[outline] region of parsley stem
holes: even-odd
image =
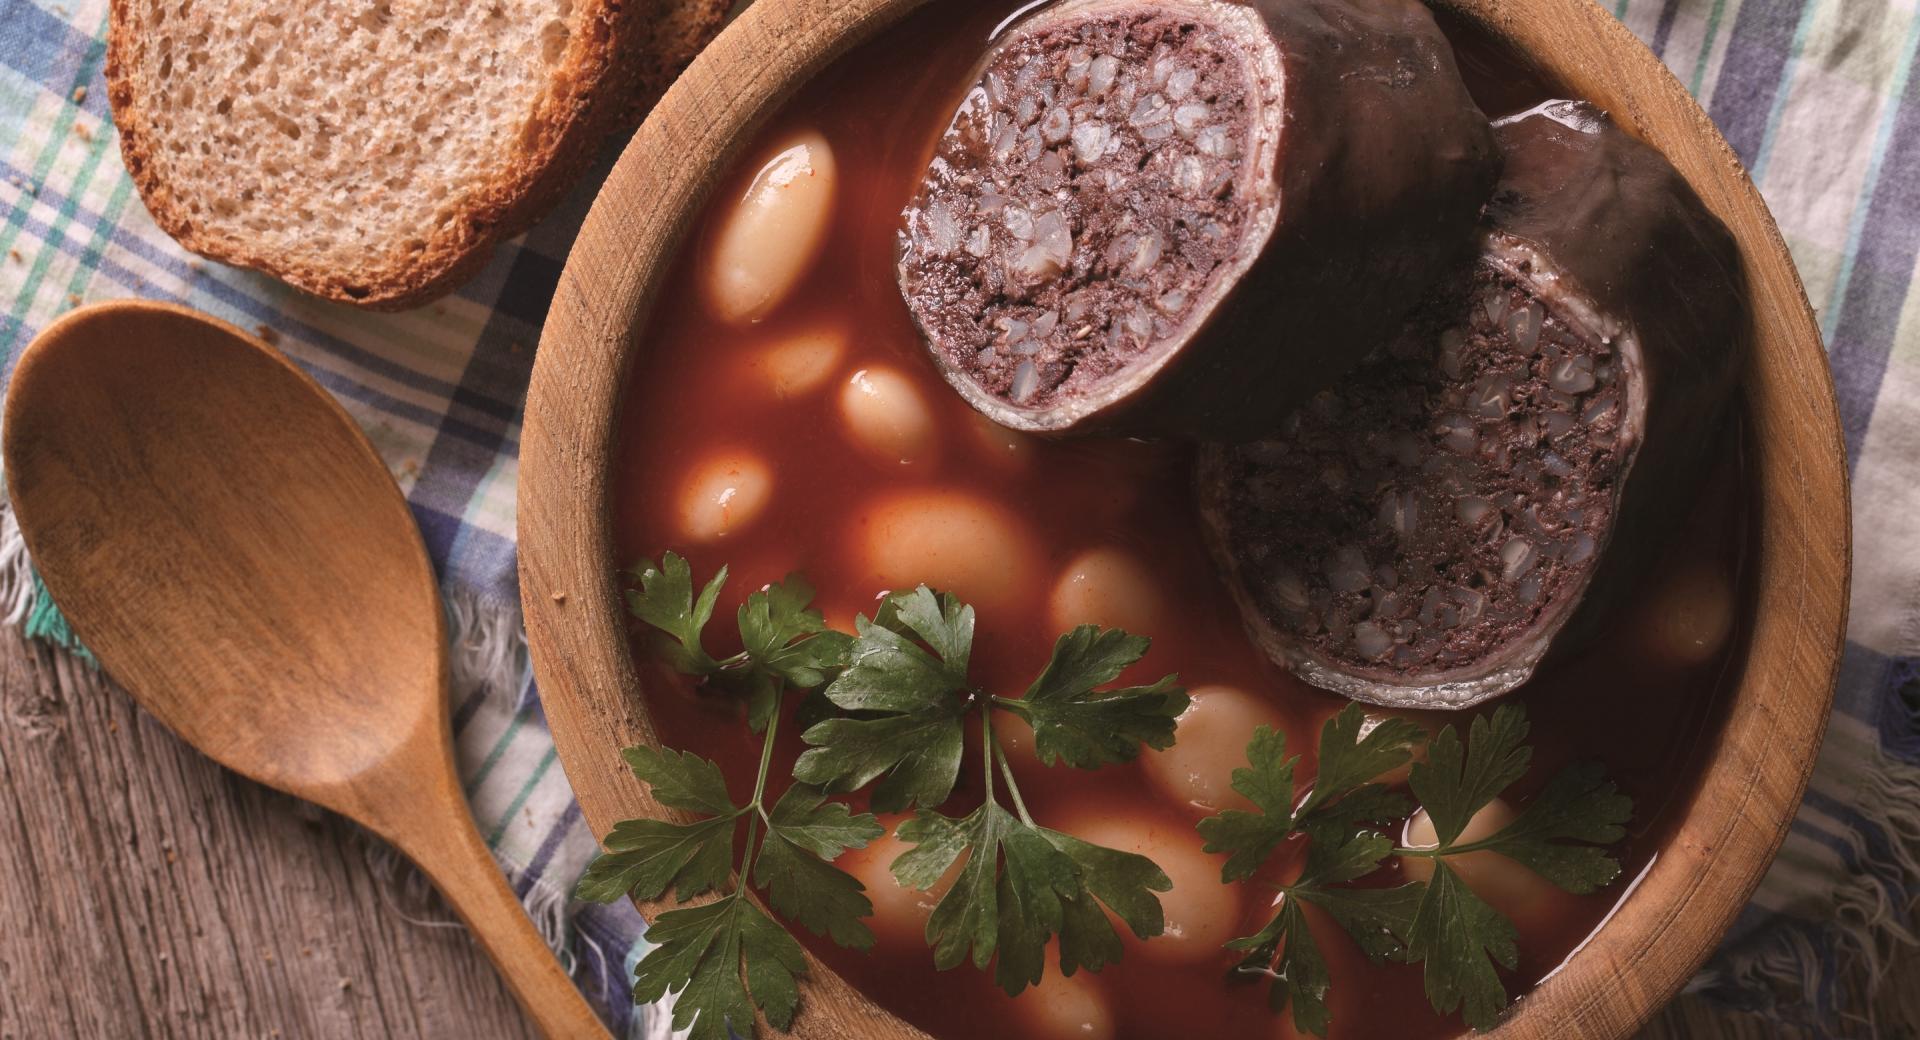
[[[1487,850],[1495,847],[1499,839],[1505,836],[1503,831],[1489,838],[1467,843],[1419,848],[1394,848],[1392,855],[1413,856],[1428,858],[1441,858]]]
[[[994,784],[994,762],[997,743],[992,727],[992,708],[990,700],[982,699],[981,706],[984,787],[985,799],[989,802],[995,801]]]
[[[1030,827],[1037,827],[1036,823],[1025,805],[1016,780],[1003,750],[996,742],[993,748],[993,757],[997,760],[1018,813],[1023,822]]]
[[[749,822],[745,848],[742,863],[739,869],[738,878],[735,894],[745,891],[749,885],[749,880],[754,864],[761,817],[757,814],[749,817]]]
[[[990,763],[997,762],[1018,814],[1024,823],[1030,827],[1037,826],[1026,806],[1004,750],[989,730],[986,753]]]
[[[1490,846],[1485,841],[1459,845],[1421,847],[1417,848],[1395,847],[1389,855],[1435,859],[1439,859],[1482,850]]]
[[[777,708],[769,714],[768,724],[765,731],[754,792],[752,797],[754,806],[762,806],[776,736],[780,720]]]
[[[986,797],[989,802],[995,800],[993,779],[996,762],[1005,779],[1007,787],[1019,817],[1029,827],[1037,826],[1025,804],[1016,781],[1002,749],[993,733],[992,715],[995,697],[982,697],[980,701],[982,712],[983,758]]]
[[[749,808],[756,814],[750,818],[743,861],[739,874],[739,885],[736,892],[745,890],[755,860],[759,827],[767,815],[764,805],[764,798],[779,721],[779,712],[777,708],[770,715],[763,739],[763,744],[754,788]]]

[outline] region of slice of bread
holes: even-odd
[[[299,0],[112,0],[107,79],[125,162],[155,222],[190,250],[219,261],[259,269],[323,297],[380,309],[400,309],[446,293],[484,264],[494,244],[538,220],[613,135],[628,131],[718,27],[730,0]]]

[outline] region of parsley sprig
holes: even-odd
[[[1060,971],[1097,970],[1121,957],[1120,937],[1102,906],[1143,939],[1165,928],[1158,898],[1172,883],[1152,861],[1044,827],[1031,815],[994,727],[995,713],[1016,715],[1032,725],[1039,760],[1092,769],[1172,745],[1175,721],[1189,701],[1172,675],[1147,686],[1107,688],[1146,654],[1149,639],[1086,625],[1061,636],[1043,673],[1017,698],[987,693],[969,677],[976,619],[972,606],[923,586],[886,597],[872,618],[858,616],[853,637],[830,630],[810,604],[814,592],[798,574],[750,595],[737,614],[742,651],[715,659],[702,642],[728,574],[724,567],[696,594],[688,562],[671,553],[633,569],[628,609],[651,632],[660,661],[743,699],[749,727],[764,736],[754,790],[736,804],[717,765],[694,755],[642,746],[626,750],[627,763],[660,803],[685,815],[685,821],[639,820],[618,823],[579,886],[583,899],[658,899],[671,889],[681,906],[657,916],[648,935],[657,945],[636,967],[635,1000],[652,1001],[677,992],[673,1026],[705,1040],[752,1032],[756,1007],[776,1029],[788,1029],[796,1013],[805,954],[792,936],[749,897],[749,882],[783,918],[851,948],[868,949],[874,937],[862,919],[873,911],[861,884],[831,861],[884,833],[876,818],[828,798],[870,787],[869,804],[878,811],[915,810],[895,833],[909,848],[891,866],[901,884],[928,891],[958,865],[958,879],[934,906],[926,934],[938,967],[993,964],[996,982],[1012,995],[1043,978],[1045,944],[1058,935]],[[790,691],[808,692],[793,712],[808,748],[794,765],[795,783],[770,807],[768,786],[783,698]],[[983,802],[962,818],[940,812],[958,784],[968,721],[980,725]],[[735,840],[743,820],[746,837],[736,864]]]
[[[580,884],[582,898],[657,900],[671,890],[678,905],[652,922],[653,949],[636,968],[637,1001],[678,993],[673,1025],[702,1040],[753,1032],[756,1010],[781,1031],[793,1024],[806,954],[787,929],[750,897],[756,891],[784,919],[850,948],[869,949],[875,938],[862,919],[873,911],[861,884],[832,861],[884,833],[876,818],[830,798],[865,789],[872,809],[913,812],[895,833],[908,848],[891,866],[899,883],[929,892],[951,875],[925,932],[940,969],[970,961],[1013,995],[1042,980],[1048,941],[1059,938],[1059,971],[1098,970],[1121,957],[1116,918],[1142,939],[1161,933],[1167,876],[1144,856],[1094,845],[1040,824],[1028,808],[995,721],[1012,715],[1033,728],[1033,752],[1043,764],[1095,769],[1173,744],[1175,721],[1189,702],[1173,675],[1146,686],[1112,686],[1148,652],[1147,638],[1084,625],[1058,638],[1047,666],[1018,698],[980,689],[969,673],[976,627],[973,607],[923,586],[886,597],[872,618],[857,617],[853,636],[828,629],[798,574],[749,595],[737,614],[741,651],[716,659],[702,642],[728,574],[724,568],[696,592],[687,561],[671,553],[635,568],[628,608],[653,636],[662,661],[742,700],[749,727],[764,737],[752,794],[736,802],[717,764],[691,754],[639,746],[624,753],[633,772],[678,819],[620,822]],[[1530,770],[1525,714],[1512,704],[1473,719],[1464,740],[1451,724],[1432,737],[1405,719],[1374,720],[1353,704],[1323,725],[1309,787],[1281,732],[1257,729],[1231,784],[1252,806],[1222,811],[1197,825],[1209,852],[1226,853],[1222,883],[1260,878],[1284,846],[1305,843],[1305,858],[1264,927],[1227,945],[1242,954],[1239,971],[1269,979],[1269,1003],[1302,1030],[1325,1036],[1331,982],[1307,905],[1346,932],[1370,960],[1422,963],[1429,1002],[1478,1030],[1492,1026],[1508,1002],[1498,969],[1517,966],[1516,930],[1449,866],[1450,857],[1485,851],[1508,857],[1576,895],[1615,881],[1621,868],[1606,847],[1622,839],[1632,804],[1592,765],[1573,765],[1550,780],[1511,822],[1486,837],[1464,840],[1471,820]],[[807,745],[783,794],[772,799],[773,749],[788,692],[806,694],[792,712]],[[980,732],[980,805],[961,817],[942,812],[960,781],[968,725]],[[1394,856],[1432,859],[1432,880],[1385,888],[1362,883]],[[1417,799],[1437,831],[1433,847],[1398,848],[1384,828],[1414,811]],[[1408,765],[1411,798],[1383,778]]]
[[[923,586],[887,597],[872,620],[859,616],[847,667],[825,690],[826,699],[851,715],[817,723],[802,735],[809,748],[795,764],[796,778],[837,792],[873,784],[872,806],[880,811],[917,810],[895,833],[909,848],[891,867],[900,884],[928,891],[965,856],[958,878],[934,906],[926,933],[939,969],[969,961],[982,970],[992,962],[997,985],[1014,995],[1043,978],[1045,943],[1059,935],[1061,971],[1098,970],[1121,956],[1120,939],[1102,905],[1142,939],[1161,934],[1165,921],[1155,892],[1170,891],[1171,881],[1146,857],[1097,846],[1040,825],[1029,811],[994,726],[995,711],[1017,714],[1033,726],[1035,754],[1048,766],[1058,761],[1089,769],[1135,758],[1143,745],[1161,749],[1173,743],[1175,721],[1189,700],[1170,675],[1151,685],[1102,690],[1147,653],[1149,639],[1084,625],[1058,638],[1048,665],[1020,699],[991,694],[976,687],[968,674],[976,622],[973,607]],[[982,805],[962,818],[940,813],[959,779],[966,724],[971,717],[980,728]]]
[[[1421,962],[1429,1001],[1442,1015],[1458,1011],[1474,1029],[1490,1028],[1509,1001],[1495,966],[1517,966],[1516,932],[1511,922],[1478,897],[1446,862],[1454,856],[1487,850],[1513,859],[1571,893],[1588,894],[1618,877],[1620,865],[1604,847],[1623,839],[1632,804],[1591,764],[1574,765],[1553,778],[1511,823],[1483,839],[1461,841],[1469,821],[1527,773],[1531,763],[1524,712],[1513,704],[1474,719],[1464,744],[1451,724],[1426,743],[1425,760],[1412,763],[1408,785],[1435,825],[1437,843],[1429,848],[1397,848],[1381,829],[1413,811],[1413,803],[1379,779],[1409,762],[1425,733],[1405,720],[1370,721],[1358,705],[1351,705],[1326,723],[1320,736],[1318,776],[1305,796],[1294,797],[1298,756],[1287,756],[1284,735],[1262,726],[1248,746],[1248,766],[1234,771],[1232,787],[1254,804],[1254,811],[1229,809],[1199,823],[1208,851],[1229,853],[1221,879],[1227,884],[1252,877],[1295,835],[1308,842],[1304,865],[1294,882],[1281,886],[1277,912],[1264,928],[1227,945],[1246,954],[1239,970],[1270,979],[1269,1001],[1276,1013],[1290,1009],[1297,1029],[1324,1036],[1329,1023],[1327,968],[1302,907],[1310,904],[1325,912],[1373,962]],[[1395,855],[1431,858],[1433,879],[1389,888],[1351,886]]]
[[[729,1028],[750,1032],[757,1008],[776,1029],[790,1028],[798,1006],[797,977],[805,971],[805,953],[791,934],[748,897],[749,881],[784,918],[849,948],[869,949],[875,938],[863,920],[873,909],[858,880],[831,864],[844,850],[863,847],[884,832],[873,814],[856,814],[807,784],[793,784],[770,806],[768,787],[784,689],[816,687],[845,665],[850,641],[808,607],[814,591],[797,575],[751,594],[736,614],[743,650],[730,658],[714,659],[703,646],[702,635],[728,574],[724,568],[695,596],[688,562],[669,552],[658,565],[644,563],[633,571],[638,587],[629,593],[630,612],[657,632],[663,658],[679,670],[744,694],[750,728],[764,736],[753,791],[744,802],[735,803],[717,764],[696,755],[642,746],[625,750],[626,762],[660,804],[689,816],[689,820],[624,820],[606,837],[606,852],[589,866],[577,891],[588,900],[659,899],[670,887],[681,906],[656,916],[648,933],[655,946],[636,968],[634,1000],[649,1003],[677,991],[673,1025],[697,1040],[728,1040]],[[744,819],[745,837],[736,872],[736,838]],[[719,897],[697,905],[684,905],[718,891]]]
[[[1394,847],[1376,828],[1408,814],[1413,807],[1404,796],[1377,782],[1377,778],[1407,763],[1422,730],[1406,720],[1388,719],[1370,727],[1359,705],[1350,705],[1323,726],[1319,745],[1320,771],[1307,795],[1295,799],[1298,756],[1287,756],[1285,735],[1262,725],[1248,746],[1249,765],[1232,774],[1232,787],[1255,805],[1255,811],[1228,809],[1199,823],[1206,851],[1230,853],[1221,873],[1224,884],[1251,878],[1292,835],[1303,834],[1310,840],[1306,864],[1295,882],[1281,887],[1278,913],[1257,933],[1231,941],[1228,948],[1245,953],[1239,971],[1270,974],[1269,1005],[1277,1012],[1291,1008],[1296,1027],[1324,1036],[1330,1019],[1325,1000],[1330,984],[1327,968],[1300,907],[1307,902],[1325,909],[1348,930],[1369,957],[1379,962],[1397,953],[1412,907],[1406,891],[1336,887],[1374,872]]]
[[[1450,857],[1478,851],[1492,851],[1521,864],[1574,895],[1590,893],[1618,878],[1620,865],[1604,847],[1622,839],[1633,805],[1593,764],[1575,764],[1554,777],[1512,822],[1490,836],[1469,843],[1459,840],[1471,818],[1529,771],[1532,749],[1524,744],[1529,728],[1521,708],[1506,704],[1490,714],[1474,718],[1464,747],[1453,726],[1446,727],[1428,744],[1426,760],[1411,767],[1410,784],[1436,829],[1435,847],[1395,849],[1396,854],[1433,858],[1433,876],[1405,935],[1408,959],[1423,962],[1428,1000],[1443,1014],[1460,1009],[1464,1020],[1476,1030],[1491,1027],[1508,998],[1493,965],[1514,969],[1518,963],[1513,924],[1474,894],[1447,862]]]

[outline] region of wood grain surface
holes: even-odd
[[[513,999],[465,929],[408,923],[453,921],[451,911],[395,876],[376,876],[367,859],[376,840],[352,824],[228,772],[187,747],[85,664],[0,628],[0,971],[0,1038],[142,1038],[146,1037],[293,1038],[533,1037]]]
[[[1709,762],[1669,841],[1627,901],[1566,967],[1540,984],[1495,1033],[1502,1038],[1619,1040],[1643,1026],[1693,975],[1745,904],[1787,832],[1824,735],[1844,634],[1851,549],[1847,480],[1832,382],[1816,323],[1781,235],[1737,157],[1685,89],[1644,45],[1592,0],[1445,0],[1664,154],[1735,235],[1752,293],[1753,361],[1741,388],[1753,439],[1759,503],[1758,599],[1750,652],[1724,724],[1701,753]],[[702,54],[655,108],[602,187],[570,254],[545,325],[527,403],[519,476],[518,520],[521,584],[536,672],[558,752],[590,825],[603,834],[619,819],[672,817],[626,774],[618,749],[658,741],[629,649],[614,578],[609,500],[621,393],[628,367],[645,357],[644,327],[687,228],[752,134],[815,70],[926,0],[758,0]],[[795,1035],[805,1039],[872,1035],[905,1040],[925,1034],[885,1013],[814,961]]]
[[[376,840],[345,821],[229,773],[181,744],[96,672],[43,645],[27,645],[12,629],[0,629],[0,879],[0,1039],[9,1040],[84,1038],[271,1038],[331,1040],[524,1040],[536,1036],[466,931],[442,926],[453,919],[445,905],[369,868],[366,855]],[[1862,977],[1850,978],[1842,1008],[1878,1022],[1877,1036],[1920,1036],[1920,954],[1903,950],[1876,994]],[[1773,1020],[1682,997],[1643,1033],[1645,1040],[1762,1040],[1790,1035]]]
[[[449,720],[445,615],[434,574],[410,509],[372,445],[332,396],[273,348],[227,324],[173,304],[115,300],[73,310],[43,330],[16,362],[5,402],[4,468],[11,505],[38,572],[80,638],[155,717],[211,759],[271,787],[335,810],[393,842],[426,873],[492,955],[498,970],[548,1036],[574,1038],[607,1035],[529,919],[474,824],[456,767]]]

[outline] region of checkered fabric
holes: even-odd
[[[1878,973],[1891,944],[1920,942],[1920,671],[1920,412],[1920,293],[1912,292],[1920,250],[1920,80],[1913,77],[1920,19],[1911,0],[1605,0],[1694,93],[1744,160],[1782,228],[1821,323],[1835,375],[1853,483],[1856,555],[1850,631],[1833,720],[1808,796],[1779,859],[1728,941],[1694,986],[1825,1033],[1857,1035],[1874,1031],[1862,1008],[1840,1007],[1841,982],[1851,972]]]
[[[645,948],[642,923],[630,907],[579,906],[566,897],[594,847],[554,753],[519,637],[514,560],[514,491],[521,408],[538,332],[566,252],[600,178],[596,174],[534,232],[502,247],[484,272],[452,298],[405,314],[376,315],[317,301],[264,277],[191,258],[153,225],[122,168],[102,82],[107,1],[0,0],[0,363],[6,375],[33,334],[79,302],[133,296],[177,300],[248,328],[263,328],[361,422],[405,491],[443,581],[457,635],[454,725],[463,774],[476,815],[504,868],[618,1034],[652,1025],[624,999],[631,968]],[[1920,295],[1910,292],[1920,254],[1920,82],[1911,78],[1920,31],[1914,0],[1602,0],[1690,86],[1746,162],[1784,230],[1821,319],[1837,380],[1854,487],[1858,563],[1851,630],[1834,721],[1811,790],[1781,857],[1729,939],[1694,988],[1823,1033],[1860,1035],[1872,1026],[1838,1001],[1850,973],[1877,972],[1892,944],[1920,942],[1920,488]],[[13,620],[40,634],[60,635],[58,615],[29,581],[18,590]]]

